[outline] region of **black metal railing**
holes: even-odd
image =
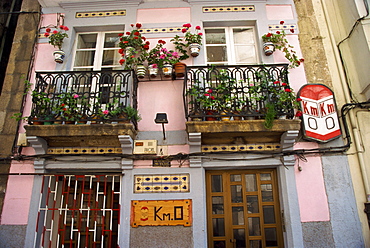
[[[185,111],[187,120],[217,120],[231,118],[235,120],[246,119],[264,119],[268,113],[268,108],[273,109],[275,117],[286,115],[288,119],[294,117],[294,111],[295,97],[293,92],[289,85],[288,78],[288,64],[279,65],[258,65],[216,66],[193,66],[187,67],[187,73],[185,81],[184,94]]]
[[[32,102],[33,102],[30,119],[31,122],[38,122],[47,123],[51,122],[58,123],[65,123],[69,122],[76,123],[80,123],[89,122],[94,123],[128,121],[133,121],[136,126],[135,117],[131,114],[136,111],[137,105],[136,99],[137,93],[137,82],[132,71],[105,70],[103,71],[84,71],[40,72],[36,72],[36,83],[35,88],[32,92]]]

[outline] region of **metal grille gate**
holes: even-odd
[[[110,247],[118,247],[119,237],[118,233],[119,225],[121,181],[118,175],[111,176],[103,175],[63,175],[43,176],[43,184],[41,192],[40,203],[36,232],[35,247],[51,248],[58,247],[66,248],[79,247],[92,247],[97,248]]]

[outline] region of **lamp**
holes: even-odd
[[[156,124],[162,124],[163,134],[163,139],[166,140],[165,131],[164,124],[167,124],[168,123],[167,114],[165,113],[157,113],[156,116],[155,120],[154,120]]]

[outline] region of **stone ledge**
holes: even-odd
[[[263,143],[276,142],[280,143],[281,135],[287,131],[292,130],[300,130],[301,126],[301,120],[297,119],[276,119],[272,128],[267,130],[264,126],[264,120],[252,120],[230,121],[192,121],[186,122],[186,129],[188,133],[202,133],[202,145],[213,144],[229,144],[234,142],[236,138],[240,138],[244,139],[244,142],[251,143]]]
[[[108,124],[78,125],[29,125],[25,126],[27,136],[34,136],[41,137],[47,141],[48,147],[85,147],[96,146],[121,147],[118,136],[121,135],[128,135],[134,140],[137,132],[132,124],[128,123],[126,124]]]

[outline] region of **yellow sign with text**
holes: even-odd
[[[138,201],[132,201],[131,214],[131,227],[146,226],[174,225],[191,226],[192,222],[192,199],[186,199],[184,200],[160,200]]]

